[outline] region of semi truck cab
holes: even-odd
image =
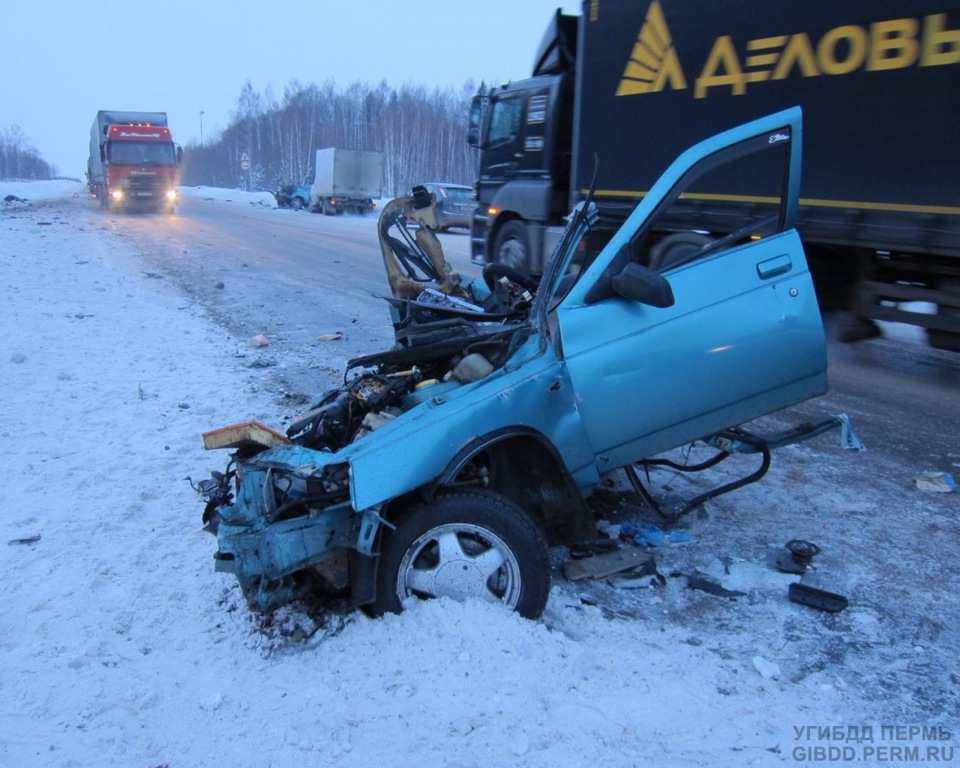
[[[120,113],[101,111],[93,123],[87,173],[89,188],[105,208],[144,208],[174,210],[178,197],[177,191],[179,166],[182,160],[182,150],[173,141],[164,113]]]
[[[538,274],[562,233],[563,221],[558,212],[569,210],[575,77],[574,66],[576,17],[562,15],[558,11],[545,35],[536,58],[533,77],[494,88],[472,100],[468,144],[483,150],[477,182],[477,205],[471,228],[471,253],[474,263],[485,263],[489,253],[493,261]]]

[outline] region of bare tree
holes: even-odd
[[[56,175],[56,169],[43,160],[39,153],[31,144],[29,140],[19,125],[14,124],[7,129],[0,132],[0,178],[7,179],[49,179]]]
[[[466,143],[469,102],[475,88],[469,81],[459,91],[438,89],[431,92],[422,86],[406,85],[397,90],[382,82],[376,88],[357,82],[341,90],[330,80],[320,86],[292,81],[285,87],[282,101],[278,103],[269,91],[261,97],[248,81],[244,84],[229,126],[219,136],[202,147],[187,145],[182,176],[185,184],[234,186],[242,180],[273,190],[285,183],[310,182],[316,150],[329,146],[378,150],[384,153],[384,194],[392,196],[406,193],[415,184],[430,180],[472,184],[475,174],[477,155]],[[238,165],[241,153],[249,153],[252,173],[242,178]]]

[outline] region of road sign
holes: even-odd
[[[244,171],[248,171],[250,167],[250,160],[249,156],[246,152],[241,155],[240,162],[240,168]]]

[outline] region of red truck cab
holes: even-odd
[[[91,142],[91,153],[88,165],[88,185],[104,207],[123,209],[145,208],[174,211],[178,197],[177,189],[179,165],[182,157],[181,149],[175,145],[169,127],[151,122],[129,122],[105,124],[99,117],[94,126],[95,143]]]

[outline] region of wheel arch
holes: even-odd
[[[484,487],[509,499],[526,512],[542,529],[551,545],[567,543],[592,536],[595,532],[593,520],[575,483],[555,446],[541,433],[528,427],[512,426],[477,437],[458,451],[438,478],[426,491],[427,498],[431,498],[440,490],[455,487],[478,477],[482,478]]]

